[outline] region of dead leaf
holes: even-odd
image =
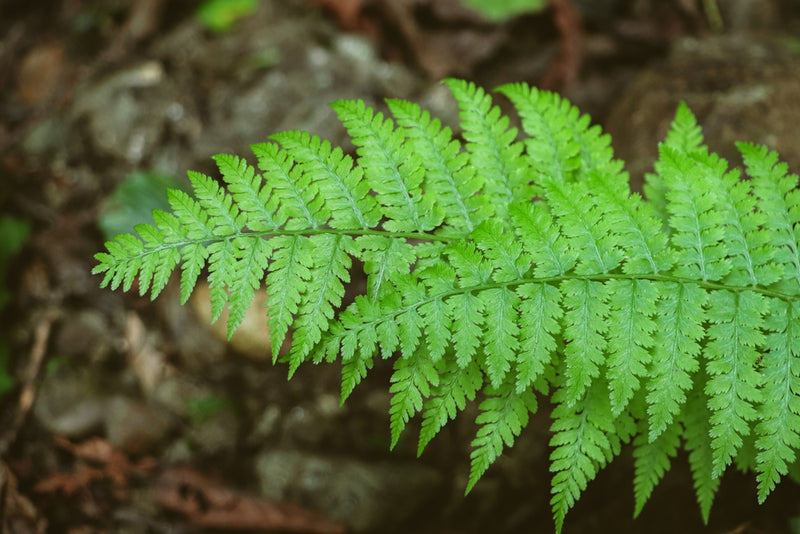
[[[144,475],[156,466],[154,458],[146,457],[135,463],[131,462],[126,455],[114,447],[107,441],[101,438],[92,438],[82,443],[74,444],[62,437],[56,436],[55,440],[57,446],[71,453],[77,458],[100,464],[98,467],[85,465],[79,467],[71,473],[55,473],[35,485],[34,490],[39,493],[49,493],[60,492],[66,495],[71,495],[96,480],[109,479],[114,485],[116,489],[123,490],[128,487],[128,480],[131,475]]]
[[[30,105],[38,105],[46,103],[55,97],[66,81],[69,69],[64,52],[64,45],[58,42],[41,44],[29,51],[22,60],[18,74],[17,89],[20,100],[24,103]]]
[[[243,531],[257,530],[262,531],[285,531],[324,534],[340,534],[345,532],[345,526],[341,523],[295,505],[275,502],[271,500],[238,492],[227,488],[212,478],[189,468],[176,468],[163,473],[158,481],[156,500],[165,509],[184,514],[192,525],[201,528]]]

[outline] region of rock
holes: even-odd
[[[192,424],[192,427],[186,436],[190,441],[196,454],[209,456],[222,454],[229,455],[233,453],[237,446],[241,427],[241,421],[237,414],[231,409],[222,409],[203,420]]]
[[[309,131],[337,145],[348,144],[343,127],[327,104],[341,98],[373,98],[372,104],[386,96],[408,98],[420,88],[421,82],[408,68],[379,58],[373,47],[362,37],[341,34],[315,10],[308,9],[299,0],[261,1],[258,11],[245,19],[232,34],[208,40],[195,22],[180,26],[154,43],[153,51],[168,64],[174,65],[180,83],[198,85],[197,72],[202,72],[207,125],[192,142],[193,155],[205,165],[211,155],[222,152],[249,155],[249,144],[264,141],[272,133],[292,129]],[[266,50],[273,59],[265,65],[258,60]]]
[[[167,414],[163,411],[159,411],[142,401],[118,395],[111,399],[105,414],[105,424],[106,436],[111,443],[126,453],[132,455],[141,455],[153,452],[156,447],[163,443],[173,426]]]
[[[51,432],[69,438],[79,438],[101,428],[105,419],[108,399],[101,395],[87,372],[64,369],[59,369],[46,375],[40,386],[33,410],[34,415],[40,424]]]
[[[141,96],[142,91],[153,93],[164,89],[165,85],[163,64],[150,60],[112,73],[78,92],[73,109],[75,120],[85,118],[88,122],[88,128],[92,145],[103,154],[136,163],[142,160],[144,155],[151,152],[162,135],[164,123],[165,107],[169,105],[155,95]]]
[[[442,488],[442,477],[438,472],[419,463],[403,464],[369,463],[346,458],[320,456],[293,450],[268,450],[259,455],[256,462],[256,472],[263,494],[274,499],[300,502],[329,516],[344,521],[353,532],[362,532],[382,526],[397,524],[415,513],[424,503]]]
[[[163,378],[149,395],[148,400],[156,405],[163,406],[171,413],[186,420],[190,419],[190,408],[192,399],[212,397],[214,393],[211,389],[186,375],[173,371]]]
[[[256,360],[271,360],[271,340],[267,323],[266,292],[261,288],[256,293],[241,323],[229,341],[231,347],[243,355]],[[192,308],[196,313],[200,322],[209,326],[210,330],[217,339],[223,342],[227,341],[227,331],[228,309],[224,309],[220,317],[212,323],[210,292],[208,282],[201,281],[197,285],[190,300]]]
[[[56,337],[53,353],[60,356],[75,357],[94,362],[103,361],[108,354],[113,343],[109,331],[110,327],[108,319],[104,314],[97,310],[87,309],[72,313],[65,313]]]
[[[281,410],[279,406],[275,404],[268,404],[256,418],[252,429],[248,434],[246,440],[246,445],[253,446],[263,445],[265,441],[275,438],[278,434],[281,417]]]
[[[778,151],[794,172],[800,168],[800,132],[796,127],[800,122],[800,76],[800,55],[791,52],[785,42],[771,36],[732,34],[701,39],[687,38],[676,42],[667,60],[646,70],[625,93],[610,114],[607,129],[612,136],[617,155],[626,162],[635,189],[640,188],[643,175],[651,170],[657,155],[657,145],[665,136],[680,101],[685,101],[698,118],[709,147],[734,165],[742,163],[733,142],[746,141],[764,144]]]
[[[180,306],[180,290],[176,276],[166,287],[162,294],[156,301],[161,314],[168,327],[180,357],[180,367],[188,371],[206,374],[208,370],[217,366],[223,362],[226,356],[227,344],[225,339],[221,339],[210,330],[208,318],[201,317],[193,308],[201,304],[194,302],[200,297],[196,295],[191,298],[191,304]],[[211,307],[206,296],[206,305]]]
[[[345,409],[339,405],[338,398],[331,394],[323,394],[316,398],[314,402],[292,407],[285,416],[283,420],[283,426],[282,443],[287,444],[308,446],[320,444],[331,432],[341,427],[337,422]]]

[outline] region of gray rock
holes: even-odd
[[[98,390],[89,373],[78,371],[62,369],[47,374],[41,384],[33,409],[34,416],[40,424],[50,432],[69,438],[79,438],[101,428],[104,423],[108,401]]]
[[[259,455],[256,462],[256,472],[264,495],[273,499],[299,502],[323,512],[331,517],[342,520],[355,532],[363,532],[380,526],[397,523],[411,516],[433,495],[441,488],[442,480],[440,473],[419,463],[403,464],[369,463],[347,458],[327,457],[291,450],[268,450]]]
[[[231,409],[223,409],[201,421],[193,423],[186,437],[191,443],[195,452],[204,455],[232,454],[238,445],[238,440],[241,429],[241,420]]]
[[[99,311],[90,309],[64,314],[63,321],[59,328],[54,347],[54,353],[61,356],[78,357],[95,362],[103,361],[111,348],[113,341],[109,336],[109,322],[106,316]]]
[[[194,399],[213,396],[214,392],[211,389],[188,376],[177,372],[173,372],[164,377],[149,394],[149,400],[154,403],[160,406],[164,406],[169,412],[177,416],[188,420],[190,417],[190,403]]]
[[[322,394],[312,402],[292,407],[285,415],[282,422],[282,444],[291,445],[311,446],[319,444],[340,426],[337,423],[344,410],[340,405],[337,397],[330,394]]]
[[[252,431],[248,433],[247,440],[247,445],[254,446],[262,445],[266,441],[275,438],[278,434],[280,429],[279,425],[281,418],[281,410],[279,406],[275,404],[268,404],[255,419]]]
[[[800,122],[800,76],[800,55],[791,52],[787,44],[774,36],[733,34],[699,39],[688,38],[676,42],[667,60],[646,70],[624,94],[609,116],[607,129],[612,136],[617,155],[626,161],[634,186],[639,188],[644,172],[650,172],[657,155],[657,144],[664,138],[680,101],[685,101],[698,118],[709,147],[734,165],[740,164],[741,159],[734,145],[734,141],[747,141],[764,144],[779,152],[794,171],[800,169],[800,130],[796,127]]]
[[[180,368],[192,372],[200,374],[207,374],[208,370],[216,367],[224,362],[227,350],[227,344],[214,334],[207,318],[199,317],[195,309],[194,302],[201,299],[201,295],[193,294],[191,301],[185,305],[180,305],[180,293],[176,276],[174,281],[169,283],[162,294],[156,302],[160,312],[168,327],[177,349],[180,360]],[[210,305],[208,291],[203,298]],[[199,282],[198,287],[204,287],[205,282]]]
[[[75,119],[87,118],[91,142],[94,148],[105,154],[135,163],[141,161],[145,153],[151,152],[162,134],[164,109],[155,105],[154,95],[137,96],[138,91],[159,91],[164,85],[164,69],[160,62],[146,61],[116,72],[77,92],[77,96],[73,109]]]
[[[173,422],[166,412],[160,411],[140,400],[117,395],[110,400],[105,416],[105,425],[106,435],[109,441],[124,452],[133,455],[140,455],[150,453],[164,441],[173,427]]]

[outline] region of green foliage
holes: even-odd
[[[9,304],[11,296],[6,287],[6,280],[8,263],[21,249],[28,237],[30,229],[28,222],[4,214],[0,219],[0,311]],[[9,369],[10,363],[10,349],[4,336],[0,335],[0,397],[15,387],[16,382]]]
[[[166,198],[167,189],[175,188],[190,192],[188,183],[173,176],[149,171],[137,171],[127,175],[103,205],[100,212],[98,223],[105,237],[110,239],[119,234],[133,231],[135,225],[144,222],[154,222],[151,216],[152,210],[157,209],[165,210],[170,208]]]
[[[502,22],[521,14],[541,11],[547,4],[546,0],[464,0],[464,4],[468,7],[478,12],[489,20],[496,22]]]
[[[266,282],[274,358],[288,335],[292,343],[286,360],[292,373],[302,362],[342,361],[342,401],[369,372],[375,357],[392,358],[390,429],[393,447],[411,419],[420,416],[419,452],[472,401],[479,402],[468,491],[507,447],[511,447],[544,396],[552,403],[552,505],[557,531],[589,482],[628,445],[634,458],[634,512],[637,516],[682,446],[687,452],[702,517],[707,520],[721,477],[731,464],[756,473],[758,501],[763,501],[794,465],[800,441],[800,226],[800,193],[795,176],[766,147],[739,144],[749,181],[704,147],[701,131],[689,109],[682,104],[645,187],[647,200],[630,191],[622,163],[614,159],[608,136],[562,97],[517,83],[499,88],[521,114],[521,135],[482,89],[461,80],[446,80],[459,104],[463,142],[414,103],[389,100],[390,118],[354,100],[332,104],[356,146],[356,159],[307,132],[283,132],[253,147],[260,171],[235,155],[216,156],[223,183],[192,171],[193,194],[170,191],[170,212],[154,211],[155,225],[137,225],[137,235],[117,235],[96,258],[104,287],[129,289],[138,275],[140,292],[156,297],[173,271],[180,270],[183,301],[187,299],[202,271],[207,267],[215,318],[228,305],[230,333],[236,328],[258,285]],[[367,292],[346,303],[343,293],[357,265],[363,266]]]
[[[222,411],[233,411],[235,404],[229,399],[225,397],[216,395],[205,395],[192,398],[187,403],[186,409],[188,417],[193,425],[198,425],[213,418]]]
[[[258,7],[258,0],[205,0],[198,8],[196,13],[198,18],[206,28],[216,33],[221,33],[230,30],[238,20],[254,12]]]

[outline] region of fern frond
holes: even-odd
[[[624,251],[624,262],[622,268],[625,273],[649,273],[656,274],[668,271],[674,263],[673,252],[668,246],[669,237],[660,231],[665,222],[658,218],[651,203],[643,201],[639,195],[628,190],[622,190],[596,174],[588,178],[587,183],[592,192],[611,214],[607,219],[615,221],[613,226],[606,223],[605,227],[620,237],[614,243]]]
[[[352,239],[347,236],[323,234],[309,237],[310,245],[314,251],[314,264],[309,268],[308,280],[305,284],[305,290],[301,297],[297,314],[293,324],[295,329],[289,355],[290,367],[290,375],[305,360],[320,340],[322,333],[328,329],[329,321],[333,319],[335,309],[341,304],[344,293],[344,284],[350,281],[349,270],[353,261],[348,253],[352,246]]]
[[[398,124],[403,127],[414,153],[419,155],[426,170],[424,181],[424,189],[435,194],[437,203],[444,208],[445,218],[444,223],[459,234],[469,233],[493,211],[488,197],[477,194],[482,190],[483,180],[474,167],[469,165],[470,154],[461,150],[461,144],[452,138],[452,134],[449,128],[443,128],[439,120],[431,118],[428,112],[423,110],[416,104],[401,100],[389,99],[387,104]]]
[[[464,292],[451,296],[447,301],[449,308],[449,314],[452,319],[452,339],[456,352],[456,359],[460,367],[465,367],[472,361],[476,354],[482,337],[484,304],[483,300],[470,292]]]
[[[622,162],[614,159],[610,136],[603,134],[600,126],[592,125],[589,115],[581,115],[579,109],[558,94],[519,83],[503,85],[496,90],[508,97],[519,113],[523,129],[529,138],[525,140],[526,149],[532,160],[537,173],[541,176],[567,182],[587,179],[590,175],[601,176],[609,185],[618,190],[628,190],[628,176],[623,170]]]
[[[609,346],[613,348],[607,358],[609,392],[612,410],[615,416],[621,413],[641,386],[641,380],[647,377],[651,357],[650,353],[654,343],[653,334],[656,328],[656,324],[652,317],[656,314],[657,286],[649,280],[611,280],[606,283],[609,295],[609,323],[615,326],[608,332]]]
[[[365,235],[357,237],[354,244],[358,250],[358,255],[364,263],[364,271],[367,276],[368,292],[372,299],[377,299],[381,296],[385,281],[392,279],[396,275],[408,273],[417,258],[416,251],[406,240],[377,235]]]
[[[557,217],[563,235],[568,239],[569,247],[577,250],[579,259],[576,271],[581,274],[609,273],[619,266],[624,256],[622,249],[622,238],[619,231],[623,221],[618,214],[598,207],[594,202],[598,197],[591,195],[585,183],[568,184],[550,179],[544,179],[545,195],[551,210]]]
[[[635,500],[634,517],[638,517],[653,491],[670,467],[671,459],[675,457],[680,443],[680,437],[683,431],[681,424],[673,421],[655,440],[650,441],[646,432],[642,432],[634,442],[634,449],[633,453],[635,474],[634,479],[634,494]]]
[[[485,308],[492,311],[486,314],[483,340],[485,349],[485,372],[492,386],[499,387],[505,379],[517,357],[519,346],[518,337],[519,333],[518,316],[517,308],[520,300],[514,291],[506,287],[482,290],[478,295],[483,302]]]
[[[698,377],[698,385],[688,396],[685,408],[683,422],[685,427],[684,436],[686,449],[689,453],[689,460],[695,491],[703,522],[707,524],[713,502],[720,485],[720,478],[714,476],[714,452],[710,438],[711,426],[710,422],[711,414],[707,405],[707,398],[702,393],[703,375]]]
[[[268,323],[272,346],[273,362],[277,359],[282,342],[294,318],[311,273],[311,269],[314,262],[312,244],[307,237],[294,235],[272,237],[272,252],[270,270],[266,278],[266,290],[269,298],[270,306]]]
[[[341,147],[332,148],[329,142],[301,131],[290,131],[270,136],[283,146],[285,150],[290,151],[300,171],[316,184],[320,194],[331,213],[330,226],[338,229],[373,228],[379,223],[380,215],[376,201],[370,194],[370,186],[363,178],[362,167],[354,167],[352,157],[343,154]]]
[[[523,144],[515,140],[517,136],[517,129],[509,126],[510,120],[502,114],[498,106],[493,106],[491,98],[484,90],[470,82],[454,79],[444,80],[451,90],[459,106],[460,112],[462,135],[467,142],[465,147],[470,156],[470,162],[476,173],[484,182],[482,192],[489,197],[494,216],[503,221],[507,220],[508,207],[514,204],[517,199],[532,198],[530,183],[532,178],[527,159],[519,157],[523,150]]]
[[[382,204],[383,215],[389,219],[382,225],[389,232],[414,231],[429,231],[440,225],[443,219],[443,210],[435,204],[434,192],[423,192],[424,170],[421,159],[412,149],[411,144],[405,142],[405,135],[402,129],[396,129],[391,119],[384,119],[381,113],[375,113],[361,101],[337,101],[331,105],[350,135],[359,155],[359,161],[364,171],[364,175],[371,189],[377,193],[376,200]]]
[[[711,281],[719,281],[731,271],[731,262],[725,241],[726,228],[723,224],[723,213],[716,209],[716,191],[703,185],[704,175],[689,155],[671,150],[667,147],[662,147],[660,161],[662,162],[661,171],[664,175],[667,188],[669,223],[673,231],[671,238],[676,251],[675,274],[692,280]]]
[[[649,440],[653,441],[671,424],[685,402],[687,392],[692,386],[692,377],[699,368],[700,341],[703,337],[704,307],[708,294],[698,285],[665,283],[659,285],[660,298],[657,302],[655,319],[656,325],[647,397],[649,430]]]
[[[220,154],[213,157],[217,164],[221,174],[234,201],[238,207],[246,217],[245,222],[247,227],[255,232],[266,231],[274,231],[280,228],[280,223],[273,219],[274,199],[270,202],[271,191],[269,186],[263,184],[262,176],[255,173],[255,169],[244,159],[234,155]]]
[[[428,443],[435,437],[448,421],[454,419],[459,411],[464,410],[467,400],[472,401],[483,385],[483,377],[476,361],[460,367],[453,359],[442,359],[437,362],[437,370],[439,374],[439,383],[432,388],[431,397],[425,401],[419,438],[418,455],[421,455]]]
[[[639,514],[682,444],[687,453],[702,518],[707,521],[721,478],[729,466],[755,473],[761,502],[798,461],[800,445],[800,192],[797,178],[765,147],[739,143],[749,181],[705,147],[697,119],[682,103],[641,196],[631,192],[621,163],[614,158],[608,137],[565,99],[520,83],[499,88],[521,115],[521,135],[486,91],[466,81],[446,80],[459,106],[463,142],[416,104],[390,99],[391,119],[354,100],[332,104],[357,149],[354,156],[307,132],[284,132],[252,147],[259,169],[233,154],[214,157],[222,180],[190,171],[193,193],[169,191],[170,210],[153,212],[154,225],[136,225],[136,235],[117,235],[96,258],[102,286],[130,290],[138,280],[139,294],[155,298],[179,269],[182,303],[188,299],[200,276],[207,272],[214,320],[228,307],[228,335],[234,332],[262,282],[266,284],[268,324],[273,360],[283,355],[291,375],[302,362],[342,362],[341,401],[369,374],[376,357],[393,360],[389,433],[393,448],[414,416],[421,416],[418,453],[473,400],[478,403],[477,431],[472,444],[469,492],[506,447],[511,447],[538,406],[540,394],[552,403],[551,504],[557,531],[589,482],[633,441],[635,515]],[[364,293],[344,300],[350,277],[367,278]]]
[[[554,93],[537,89],[526,84],[517,83],[502,86],[496,90],[505,95],[514,105],[520,116],[523,129],[529,137],[524,144],[535,166],[536,172],[541,176],[564,182],[570,182],[578,179],[578,173],[590,170],[581,165],[581,147],[575,138],[578,131],[585,129],[589,123],[588,117],[578,123],[579,111],[565,99]]]
[[[543,376],[547,368],[551,363],[557,346],[556,337],[561,330],[560,320],[564,314],[560,305],[562,296],[558,288],[548,284],[541,283],[520,285],[516,291],[522,300],[519,306],[520,320],[519,338],[520,346],[516,361],[516,391],[520,393],[531,388],[538,379]]]
[[[702,131],[694,115],[682,100],[679,105],[666,138],[661,146],[665,149],[674,151],[683,154],[690,154],[698,152],[704,152]],[[644,192],[660,219],[666,222],[667,218],[666,209],[666,188],[661,159],[655,163],[655,173],[649,173],[645,174]]]
[[[389,391],[392,395],[389,412],[390,418],[391,444],[392,449],[396,445],[409,419],[423,408],[423,399],[429,397],[431,393],[431,388],[438,385],[439,379],[435,362],[422,351],[418,351],[408,356],[396,359],[391,380],[392,384]]]
[[[559,228],[551,213],[540,203],[530,203],[526,204],[516,204],[510,209],[516,235],[520,240],[526,253],[531,257],[534,265],[534,277],[539,278],[546,278],[554,276],[564,275],[573,269],[577,261],[578,252],[569,246],[568,240],[559,232]]]
[[[742,437],[750,433],[750,421],[757,419],[755,406],[762,402],[762,376],[753,368],[759,357],[758,348],[763,345],[763,316],[767,310],[767,303],[761,295],[748,291],[733,293],[724,290],[711,292],[708,303],[709,307],[707,319],[711,325],[707,330],[708,340],[705,353],[708,359],[707,370],[709,377],[705,390],[709,398],[708,405],[712,412],[710,433],[713,452],[713,477],[718,478],[742,446]]]
[[[538,407],[535,394],[531,391],[517,393],[512,383],[505,383],[498,389],[490,389],[487,397],[479,406],[480,413],[476,419],[479,429],[472,443],[470,474],[466,489],[467,493],[471,490],[488,468],[500,455],[504,447],[511,447],[523,428],[527,425],[530,413],[535,413]]]
[[[758,500],[762,504],[783,475],[788,473],[789,467],[797,458],[797,450],[800,446],[800,376],[800,346],[795,342],[800,336],[798,320],[800,309],[795,301],[790,305],[779,302],[774,303],[767,320],[766,328],[769,332],[764,342],[762,403],[758,408],[758,423],[754,432],[758,437],[756,441],[756,466],[758,486]]]
[[[760,255],[770,254],[774,263],[759,262],[770,272],[760,276],[766,284],[780,277],[780,291],[793,295],[800,294],[800,245],[795,228],[800,219],[800,193],[797,188],[798,176],[787,174],[787,164],[778,162],[778,155],[765,147],[740,142],[737,146],[742,154],[748,174],[752,177],[753,190],[758,200],[759,211],[768,215],[762,222],[764,244]]]
[[[557,532],[561,531],[567,513],[600,469],[606,465],[615,454],[613,442],[608,437],[615,432],[614,420],[605,390],[605,384],[597,380],[587,391],[580,403],[575,403],[565,388],[560,390],[552,397],[558,404],[552,414],[554,421],[550,429],[554,434],[550,441],[553,450],[550,456],[550,471],[554,473],[551,485],[551,503]]]
[[[276,143],[261,143],[250,146],[258,161],[259,166],[264,172],[271,189],[270,194],[273,202],[279,199],[274,217],[274,221],[287,230],[296,230],[308,228],[317,229],[326,224],[330,214],[324,203],[324,199],[319,193],[318,186],[312,181],[310,176],[302,171],[288,151],[282,150]]]
[[[255,295],[255,291],[261,286],[268,263],[271,243],[257,236],[241,236],[234,240],[233,245],[237,252],[237,260],[235,266],[234,283],[230,285],[227,298],[230,310],[227,323],[228,340],[241,323]]]
[[[600,282],[584,280],[566,280],[561,285],[560,289],[563,296],[562,302],[565,309],[563,320],[566,324],[563,331],[566,344],[564,350],[565,380],[563,404],[572,407],[584,396],[587,389],[600,374],[600,369],[604,362],[604,351],[606,350],[608,325],[606,319],[610,311],[608,303],[609,295],[608,287]]]

